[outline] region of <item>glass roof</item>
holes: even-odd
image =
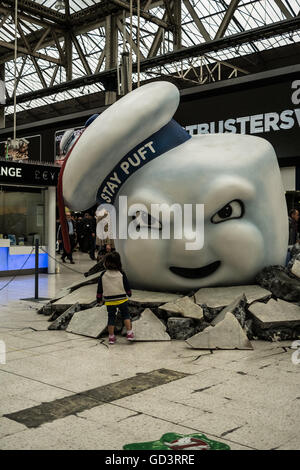
[[[49,31],[43,45],[35,50],[43,56],[37,57],[22,54],[17,58],[16,67],[13,59],[5,63],[5,82],[9,96],[13,95],[16,71],[17,95],[66,82],[66,69],[56,62],[61,58],[56,44]],[[300,14],[300,0],[240,0],[224,34],[225,37],[283,20],[290,19]],[[191,14],[192,9],[204,27],[209,38],[214,39],[232,0],[182,0],[182,48],[205,43],[205,39]],[[299,31],[266,39],[259,40],[233,48],[226,49],[211,53],[205,57],[206,63],[212,63],[216,61],[227,61],[242,56],[265,50],[272,49],[300,41]],[[92,73],[105,71],[105,63],[104,51],[105,45],[105,23],[100,21],[96,28],[75,34],[81,50]],[[101,83],[97,83],[17,105],[17,111],[20,111],[72,98],[88,93],[94,93],[105,89]],[[141,74],[141,81],[162,75],[171,75],[182,69],[199,66],[199,57],[148,69]],[[150,20],[140,17],[140,59],[147,58],[159,26]],[[46,31],[46,27],[38,22],[29,21],[25,16],[19,18],[21,32],[17,30],[17,38],[19,45],[24,48],[24,38]],[[0,41],[4,41],[13,45],[15,34],[14,18],[8,14],[7,18],[3,13],[0,17]],[[72,46],[72,79],[80,78],[87,74],[82,58],[73,41]],[[69,0],[70,15],[102,2],[101,0]],[[173,51],[173,39],[172,32],[164,31],[157,55]],[[149,13],[157,18],[163,19],[165,12],[164,3],[153,0],[146,3]],[[33,0],[64,15],[65,9],[57,10],[57,3],[64,0]],[[124,48],[129,50],[128,42],[124,43],[122,27],[118,33],[118,62]],[[137,44],[137,17],[133,16],[133,41]],[[126,32],[130,34],[130,18],[126,15]],[[6,114],[14,112],[12,105],[6,108]],[[64,40],[62,36],[59,41],[60,48],[64,49]],[[135,47],[133,53],[133,63],[137,60]],[[5,53],[13,54],[13,50],[7,49]],[[133,81],[137,81],[137,74],[133,74]]]

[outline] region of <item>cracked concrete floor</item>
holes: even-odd
[[[192,350],[182,341],[128,344],[124,338],[118,337],[117,344],[110,346],[105,342],[61,331],[48,331],[47,317],[37,315],[36,310],[40,305],[32,302],[18,300],[18,293],[14,292],[16,300],[0,298],[0,339],[6,343],[6,364],[0,365],[0,449],[105,449],[120,450],[127,443],[157,440],[165,433],[171,432],[180,434],[203,433],[212,439],[226,443],[233,449],[300,449],[299,423],[300,419],[300,365],[293,364],[291,342],[270,343],[261,341],[253,341],[254,351],[206,351]],[[31,429],[5,415],[68,397],[99,387],[123,381],[158,369],[164,369],[185,373],[183,377],[107,403],[101,402],[90,409],[78,410],[71,414]],[[75,274],[70,272],[60,277],[55,286],[55,290],[71,283]]]

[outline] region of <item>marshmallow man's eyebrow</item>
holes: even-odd
[[[213,188],[207,192],[204,199],[201,203],[204,203],[205,213],[207,215],[211,215],[219,210],[227,204],[227,203],[237,199],[237,200],[248,201],[254,198],[256,194],[255,187],[247,180],[243,178],[229,176],[225,176],[219,178],[213,182]]]
[[[153,190],[149,191],[146,189],[142,190],[140,190],[135,193],[137,194],[130,195],[128,198],[128,206],[135,204],[143,204],[149,208],[150,211],[151,205],[152,204],[161,204],[165,203],[169,204],[171,202],[167,200],[166,199],[165,195],[162,194],[157,191],[153,194]]]

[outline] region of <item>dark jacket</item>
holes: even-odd
[[[290,245],[294,245],[296,243],[298,236],[298,222],[294,219],[291,217],[289,217],[289,240],[288,244]]]
[[[95,235],[96,231],[96,222],[94,218],[83,218],[78,224],[77,231],[80,238],[87,237],[85,236],[90,236],[94,233]]]
[[[62,240],[61,227],[61,225],[59,225],[57,233],[57,240]],[[73,234],[76,235],[76,226],[75,222],[71,219],[71,222],[73,226]],[[69,232],[69,225],[67,221],[67,226]]]

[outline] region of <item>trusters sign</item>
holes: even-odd
[[[268,133],[273,131],[288,130],[294,127],[300,128],[300,108],[291,109],[291,105],[290,109],[286,109],[282,110],[256,114],[247,116],[241,116],[217,121],[201,123],[196,125],[190,125],[185,127],[191,134],[214,133],[221,133],[228,132],[232,133],[253,134]],[[300,104],[300,80],[296,80],[291,83],[291,101],[292,105],[296,105]]]
[[[279,160],[288,158],[296,161],[300,154],[300,69],[297,65],[268,72],[231,80],[229,84],[223,83],[222,87],[218,83],[197,87],[197,91],[183,92],[179,109],[174,117],[192,135],[208,133],[237,133],[254,135],[265,138],[273,145]]]
[[[8,183],[20,185],[21,184],[25,184],[41,186],[56,186],[57,184],[60,168],[52,166],[37,165],[33,164],[7,161],[0,161],[0,184]]]

